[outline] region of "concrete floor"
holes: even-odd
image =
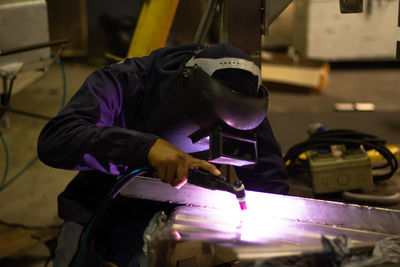
[[[327,87],[321,93],[298,91],[271,91],[270,99],[269,118],[278,140],[282,147],[284,152],[293,145],[306,139],[306,130],[310,122],[321,122],[331,128],[344,128],[358,130],[377,135],[391,143],[400,144],[400,68],[392,66],[374,67],[340,67],[332,69]],[[38,226],[42,227],[62,224],[61,220],[57,216],[56,198],[74,175],[74,171],[57,170],[46,166],[37,160],[33,165],[16,180],[6,188],[0,192],[0,220],[10,223],[17,223],[29,226]],[[10,120],[10,126],[2,132],[7,143],[10,155],[9,179],[22,169],[36,154],[36,143],[39,132],[46,122],[42,119],[38,119],[17,114],[6,113]],[[62,78],[59,66],[53,66],[45,77],[33,85],[13,96],[11,102],[13,108],[42,114],[48,116],[54,116],[60,107],[62,91]],[[78,89],[86,77],[97,66],[91,66],[83,62],[67,61],[65,64],[68,84],[67,99]],[[359,102],[373,102],[376,106],[376,112],[351,112],[341,113],[333,111],[333,103],[342,101]],[[0,147],[0,173],[4,171],[4,150]],[[38,262],[36,266],[44,266]]]

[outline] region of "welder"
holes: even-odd
[[[64,220],[56,251],[55,266],[74,266],[74,260],[79,256],[79,266],[99,266],[101,262],[112,262],[120,266],[131,266],[140,254],[143,242],[142,233],[154,213],[163,210],[167,213],[175,206],[167,203],[127,198],[116,196],[103,216],[94,239],[90,241],[90,253],[79,251],[80,243],[85,242],[85,233],[103,200],[113,187],[120,175],[147,165],[156,171],[155,175],[167,183],[178,188],[187,182],[189,170],[200,169],[216,176],[222,175],[217,167],[225,161],[200,156],[205,143],[198,140],[207,140],[217,129],[240,135],[249,131],[256,142],[256,164],[243,167],[238,163],[234,169],[247,190],[284,194],[288,192],[287,175],[280,150],[266,116],[266,105],[262,104],[259,110],[252,111],[253,101],[267,100],[268,91],[262,86],[259,68],[255,65],[251,57],[239,49],[226,44],[220,44],[208,47],[195,44],[155,50],[149,56],[138,58],[128,58],[119,63],[106,66],[93,72],[60,113],[45,125],[38,139],[38,152],[40,160],[51,167],[80,171],[58,197],[59,216]],[[196,101],[198,97],[191,99],[191,92],[181,99],[180,95],[197,86],[197,94],[211,85],[222,98],[214,101],[207,90],[205,95],[206,103]],[[231,97],[233,102],[220,109],[217,104]],[[242,109],[241,100],[245,109],[242,113],[235,112]]]

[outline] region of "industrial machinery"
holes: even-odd
[[[310,135],[308,139],[291,147],[285,155],[284,159],[287,165],[287,168],[296,182],[293,182],[297,188],[304,187],[311,188],[313,196],[322,196],[323,194],[342,193],[342,197],[357,203],[370,204],[391,205],[400,202],[400,194],[397,192],[391,195],[373,196],[361,193],[363,189],[369,189],[373,187],[377,184],[390,178],[396,171],[398,167],[397,153],[392,151],[386,146],[385,141],[375,136],[357,131],[344,129],[329,129],[319,123],[314,123],[309,126],[308,132]],[[358,189],[357,193],[353,191]]]
[[[394,174],[397,169],[398,164],[396,156],[385,146],[385,141],[375,136],[352,130],[340,129],[331,130],[319,123],[310,124],[308,131],[309,135],[308,140],[295,145],[288,150],[285,157],[289,171],[295,176],[301,173],[308,173],[308,184],[312,187],[315,194],[324,194],[366,188],[373,186],[375,182],[379,182],[388,179]],[[381,155],[383,163],[375,166],[372,165],[368,152],[373,150]]]

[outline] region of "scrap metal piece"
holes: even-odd
[[[337,111],[343,112],[350,111],[375,111],[375,104],[370,102],[354,102],[356,103],[348,102],[336,102],[338,103],[334,103],[334,109]]]

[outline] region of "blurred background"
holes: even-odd
[[[318,123],[332,129],[350,129],[377,136],[389,145],[393,154],[399,158],[400,132],[400,44],[399,0],[375,0],[353,1],[354,5],[346,8],[340,0],[254,1],[231,1],[230,5],[222,1],[165,1],[156,13],[148,12],[145,19],[144,5],[149,9],[158,0],[69,0],[0,0],[0,74],[2,78],[1,117],[0,176],[2,180],[0,190],[0,266],[51,266],[54,246],[62,223],[57,214],[57,196],[76,173],[69,171],[53,169],[42,164],[36,157],[36,142],[41,129],[50,118],[54,116],[79,88],[89,74],[97,68],[114,63],[126,57],[143,55],[160,46],[177,46],[199,41],[206,44],[228,42],[238,46],[250,54],[261,68],[263,81],[270,91],[268,118],[284,154],[293,146],[308,139],[310,125]],[[370,194],[394,196],[395,200],[388,203],[368,203],[368,205],[400,209],[396,193],[400,192],[400,184],[397,172],[388,180],[356,189]],[[337,191],[319,195],[307,179],[302,180],[293,172],[290,195],[358,203],[357,200],[343,199]],[[374,156],[372,151],[368,156],[372,162],[383,160],[378,156]],[[161,32],[159,41],[152,41],[150,37]],[[139,24],[141,18],[146,24]]]

